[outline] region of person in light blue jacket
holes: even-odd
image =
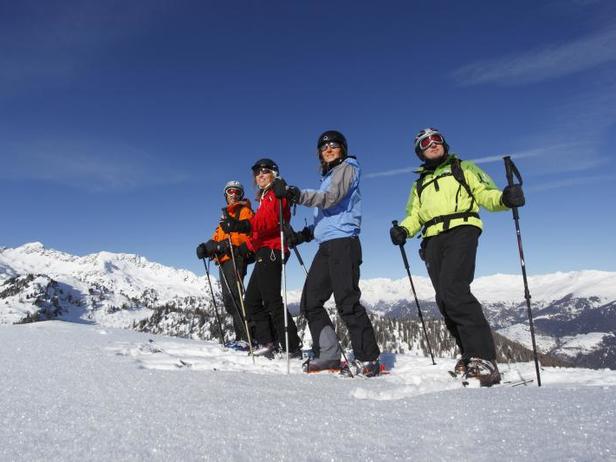
[[[378,375],[380,371],[379,350],[371,321],[360,301],[361,293],[359,283],[362,254],[359,237],[361,226],[361,196],[359,188],[361,171],[357,158],[348,155],[347,141],[342,133],[331,130],[323,133],[318,139],[317,151],[321,165],[321,184],[318,190],[302,189],[292,186],[286,187],[286,196],[291,202],[314,208],[314,224],[298,232],[288,231],[287,239],[290,247],[315,239],[319,247],[306,278],[301,299],[301,310],[307,318],[313,341],[313,350],[315,357],[304,364],[304,371],[309,372],[341,368],[341,350],[332,322],[323,306],[333,293],[338,312],[348,328],[357,366],[357,372],[367,376]]]

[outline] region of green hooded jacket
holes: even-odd
[[[501,202],[502,193],[489,176],[472,162],[468,161],[458,161],[455,154],[451,154],[433,171],[426,170],[422,165],[416,172],[422,177],[420,194],[418,194],[418,180],[413,184],[406,207],[406,216],[399,225],[407,229],[410,237],[414,236],[424,227],[422,234],[423,238],[437,235],[445,230],[464,225],[471,225],[482,229],[483,225],[478,213],[480,205],[490,211],[500,211],[509,209]],[[472,195],[468,193],[466,189],[452,174],[452,162],[459,162],[467,184]],[[466,215],[457,218],[454,214]]]

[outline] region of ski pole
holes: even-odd
[[[290,374],[289,340],[288,327],[287,293],[286,288],[286,273],[284,251],[284,220],[283,213],[282,198],[278,199],[279,207],[280,236],[280,241],[281,247],[280,251],[282,270],[283,305],[284,313],[285,342],[286,357],[287,363],[287,374]]]
[[[215,298],[211,281],[210,276],[209,267],[204,257],[203,261],[210,290],[212,299],[212,302],[214,306],[217,322],[219,326],[221,346],[222,345],[224,346],[225,342],[224,337],[224,333]]]
[[[521,267],[524,285],[524,297],[526,301],[532,345],[537,381],[538,386],[541,387],[540,371],[535,336],[534,325],[530,301],[531,297],[528,286],[526,269],[522,243],[519,221],[518,207],[513,207],[512,211],[515,227]],[[513,175],[515,175],[518,181],[517,184],[521,186],[523,182],[519,171],[509,156],[503,156],[505,166],[507,182],[510,187],[514,185]]]
[[[400,244],[399,247],[406,271],[408,275],[412,291],[418,311],[418,315],[421,322],[424,334],[433,365],[436,365],[431,347],[426,328],[422,313],[410,271],[410,267],[406,253],[404,248],[404,244]],[[399,221],[395,220],[391,222],[394,226],[398,226],[398,222]]]
[[[242,308],[243,316],[239,316],[243,318],[245,331],[248,339],[249,347],[250,354],[252,358],[253,364],[255,364],[255,360],[253,352],[252,341],[248,325],[242,293],[238,292],[240,296],[240,303]],[[238,313],[240,313],[237,303],[233,294],[229,283],[223,270],[218,256],[215,256],[217,262],[221,270],[220,272],[223,280],[230,295],[235,308]],[[233,264],[235,264],[234,261],[233,259]]]
[[[296,247],[293,247],[294,252],[300,264],[304,270],[307,277],[308,272],[301,256],[299,252]],[[334,333],[335,333],[338,345],[347,364],[350,364],[342,346],[340,339],[335,329],[334,328]],[[349,373],[352,379],[354,377],[349,366]],[[306,320],[306,325],[308,324],[308,320],[304,314],[304,317]],[[302,332],[301,338],[303,339],[304,332]],[[303,314],[300,310],[300,315],[303,315]],[[306,326],[304,326],[304,331],[305,331]]]

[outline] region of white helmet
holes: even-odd
[[[240,191],[239,198],[240,199],[242,199],[244,195],[244,188],[242,184],[238,181],[236,180],[232,180],[227,182],[224,188],[224,192],[225,196],[227,195],[227,191],[230,189],[235,189]]]

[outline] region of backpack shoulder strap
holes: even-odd
[[[471,200],[471,209],[475,200],[474,196],[465,178],[463,169],[461,165],[461,160],[454,157],[451,163],[451,170],[452,174],[457,181],[463,186]]]

